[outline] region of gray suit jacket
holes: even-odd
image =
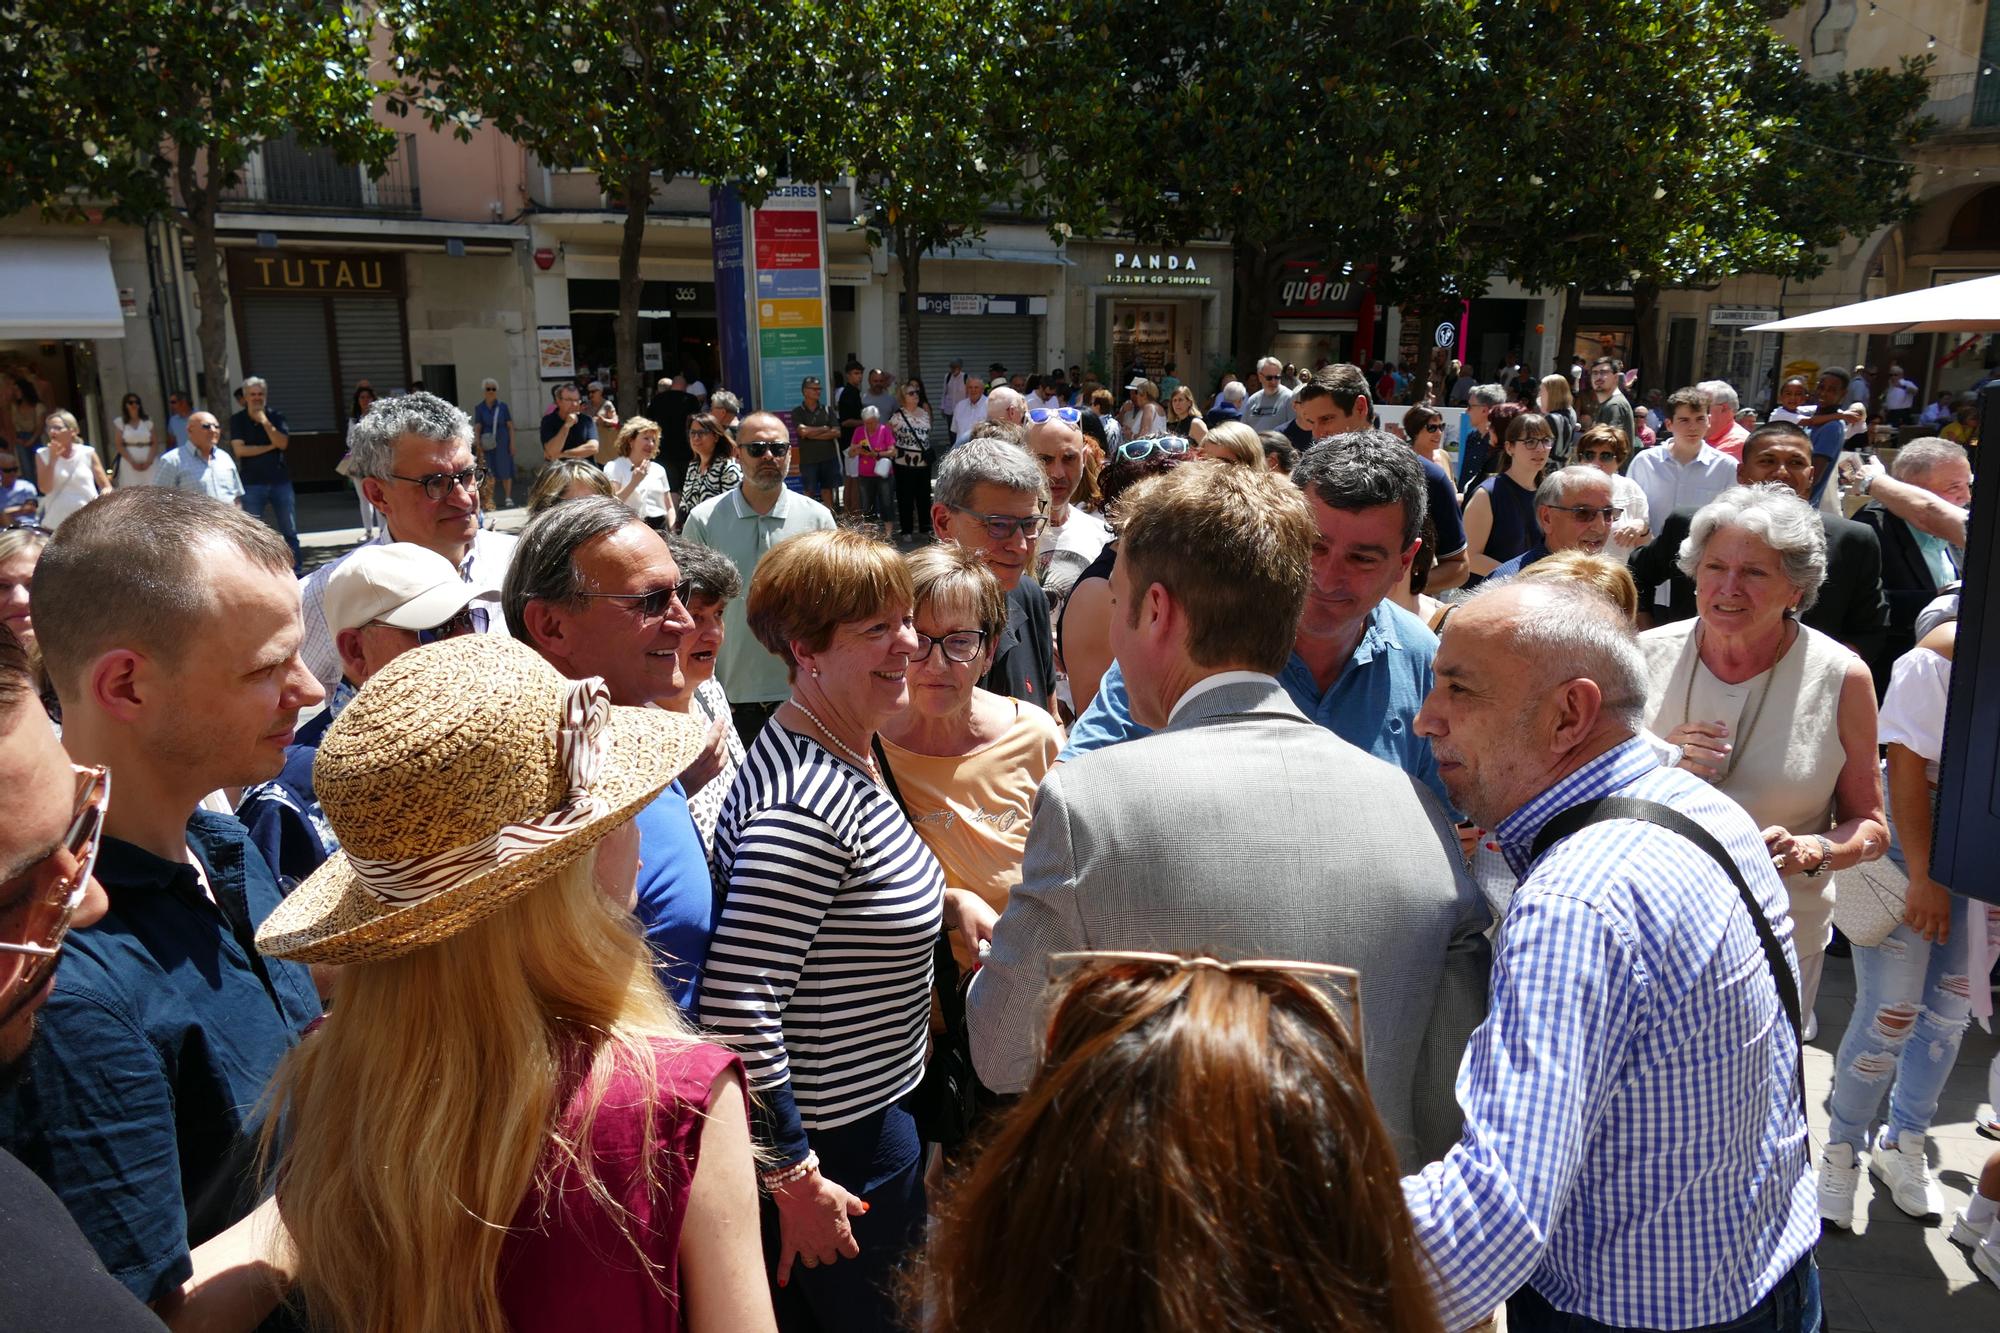
[[[973,1055],[982,1082],[1002,1093],[1025,1088],[1039,1055],[1048,956],[1066,950],[1127,949],[1334,963],[1360,971],[1367,1080],[1407,1171],[1442,1156],[1460,1134],[1453,1084],[1466,1041],[1485,1013],[1490,913],[1467,872],[1456,837],[1434,798],[1409,776],[1308,720],[1277,684],[1242,682],[1197,697],[1162,731],[1084,755],[1052,772],[1039,789],[1019,886],[1012,891],[986,964],[975,976],[968,1003]]]

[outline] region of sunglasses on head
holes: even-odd
[[[769,456],[782,456],[789,451],[790,445],[788,441],[750,441],[738,445],[739,450],[751,458],[760,459]]]
[[[1189,445],[1187,439],[1177,436],[1157,436],[1125,441],[1119,445],[1115,451],[1118,457],[1130,461],[1141,461],[1157,451],[1170,455],[1180,455],[1187,452]]]
[[[1042,424],[1052,419],[1058,420],[1069,424],[1076,424],[1080,422],[1082,413],[1079,409],[1067,407],[1057,408],[1037,408],[1029,410],[1027,414],[1028,421],[1033,424]]]

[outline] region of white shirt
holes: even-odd
[[[352,552],[313,571],[302,580],[301,593],[304,634],[299,655],[329,694],[342,675],[342,666],[324,610],[325,585],[333,572]],[[517,544],[517,536],[483,528],[475,533],[467,558],[459,566],[460,577],[467,582],[497,593],[502,585]],[[394,540],[385,526],[373,539],[354,549],[390,543]],[[496,613],[489,616],[488,632],[507,633],[504,617]]]
[[[1918,386],[1907,378],[1892,378],[1885,387],[1884,408],[1889,411],[1897,411],[1906,410],[1914,406]]]
[[[988,418],[990,396],[983,394],[976,402],[968,398],[960,401],[952,411],[951,423],[955,444],[964,443],[973,429]]]
[[[1611,475],[1613,504],[1625,510],[1618,523],[1638,522],[1650,525],[1650,511],[1646,494],[1629,476]],[[1628,545],[1614,539],[1607,544],[1606,554],[1615,560],[1627,561],[1644,542]]]
[[[1680,463],[1673,458],[1671,445],[1665,444],[1641,451],[1630,465],[1628,476],[1644,492],[1650,520],[1662,520],[1675,509],[1681,507],[1700,508],[1736,483],[1736,461],[1703,441],[1694,457],[1688,463]]]
[[[640,518],[667,518],[670,512],[667,498],[669,487],[666,471],[659,463],[648,461],[637,489],[622,500]],[[633,476],[634,466],[630,458],[620,457],[607,464],[604,471],[617,493],[623,493]]]
[[[1213,690],[1239,683],[1261,683],[1276,687],[1280,684],[1275,677],[1265,673],[1246,670],[1227,670],[1208,676],[1189,687],[1173,705],[1168,718],[1169,725],[1192,700]]]
[[[947,414],[953,413],[959,404],[966,400],[965,374],[961,371],[949,372],[945,380],[943,396],[941,400],[942,410]]]
[[[1039,391],[1028,396],[1028,405],[1032,409],[1054,410],[1064,405],[1060,398],[1052,394],[1044,394]]]
[[[1081,571],[1096,559],[1111,539],[1111,531],[1104,519],[1071,504],[1061,525],[1052,521],[1045,526],[1038,539],[1035,556],[1035,575],[1054,603],[1066,596]],[[1059,559],[1062,568],[1052,573],[1052,567]]]

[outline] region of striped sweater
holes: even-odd
[[[760,1118],[768,1144],[786,1164],[806,1156],[808,1131],[850,1124],[897,1101],[919,1083],[925,1062],[934,943],[941,927],[943,875],[890,794],[816,742],[774,722],[767,725],[745,757],[716,826],[712,866],[727,891],[702,980],[699,1015],[710,1032],[739,1052],[763,1104]]]

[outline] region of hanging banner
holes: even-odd
[[[717,322],[718,383],[710,386],[711,392],[726,387],[746,401],[746,407],[757,407],[752,376],[748,303],[749,291],[743,202],[733,186],[717,186],[710,189],[713,265],[715,277],[714,306]]]
[[[788,413],[800,400],[800,383],[811,375],[828,385],[825,250],[822,202],[816,185],[790,184],[777,186],[760,206],[751,211],[751,258],[754,283],[753,311],[759,402],[764,409]]]

